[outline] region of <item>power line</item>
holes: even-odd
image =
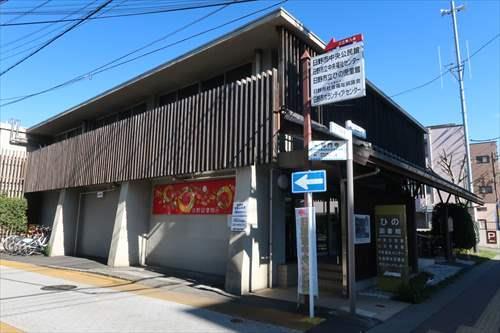
[[[13,18],[6,22],[7,23],[11,23],[24,16],[29,14],[33,12],[37,9],[42,7],[51,1],[52,0],[46,0],[46,1],[42,3],[37,6],[34,7],[30,10],[24,13],[21,13],[17,16]]]
[[[112,61],[93,70],[81,75],[64,82],[37,92],[28,95],[6,98],[0,99],[1,100],[10,100],[12,101],[0,104],[0,107],[6,106],[18,103],[27,99],[44,94],[75,83],[84,79],[90,78],[101,73],[123,65],[149,55],[177,45],[189,40],[216,30],[231,24],[268,10],[271,8],[281,5],[289,0],[282,0],[282,1],[252,12],[203,31],[193,34],[187,37],[167,45],[142,54],[131,59],[119,63],[112,66],[107,65],[112,64],[127,56],[122,56]],[[136,51],[133,51],[129,54],[136,53]],[[196,21],[189,24],[193,25]],[[143,47],[136,50],[146,48]],[[239,3],[239,1],[234,3]]]
[[[425,87],[431,84],[439,79],[449,72],[452,69],[441,72],[438,76],[437,76],[430,80],[424,83],[419,85],[412,88],[407,89],[396,94],[389,96],[392,98],[411,92]],[[500,37],[500,34],[497,34],[485,43],[478,49],[474,52],[469,57],[462,61],[462,66],[486,47],[490,44],[496,39]]]
[[[182,7],[174,8],[163,9],[133,13],[121,14],[111,15],[96,17],[89,18],[89,20],[104,19],[110,18],[125,17],[143,15],[152,14],[156,14],[170,12],[204,8],[220,6],[229,2],[227,1],[221,1],[217,2],[203,5],[194,5]],[[58,20],[34,21],[29,22],[25,22],[4,24],[0,24],[0,26],[18,26],[40,24],[56,23],[76,21],[79,19],[60,19]],[[258,0],[235,0],[235,2],[252,2]]]
[[[84,17],[67,29],[57,35],[45,43],[37,49],[28,55],[6,69],[0,72],[0,76],[2,76],[11,70],[30,58],[55,41],[78,26],[84,22],[93,15],[101,10],[114,0],[107,0],[103,4],[93,11]]]
[[[46,25],[39,29],[26,34],[21,37],[5,43],[1,45],[2,51],[4,54],[13,50],[19,48],[32,42],[39,40],[43,37],[55,31],[60,29],[61,27],[57,27],[58,28],[53,29],[46,33],[34,39],[32,39],[24,43],[13,48],[8,48],[6,51],[5,47],[19,42],[25,39],[35,35],[57,24],[55,23]],[[62,18],[65,19],[72,16],[77,14],[91,5],[97,1],[93,1],[88,3],[84,6],[79,8],[67,15]],[[70,23],[62,26],[62,27],[67,27]],[[126,1],[128,0],[123,0]]]
[[[24,46],[40,40],[44,37],[56,31],[61,30],[70,25],[71,25],[71,22],[65,24],[61,27],[57,27],[33,39],[27,41],[17,46],[12,47],[5,50],[3,44],[1,54],[6,54],[11,53],[16,50]],[[43,44],[51,38],[46,40],[33,46],[28,47],[21,50],[13,54],[0,58],[0,63],[8,59],[16,56],[43,45]],[[102,15],[120,4],[119,3],[112,6],[97,14],[97,16]],[[34,34],[51,26],[52,25],[47,25],[33,33]],[[98,1],[96,0],[89,3],[84,7],[82,9],[87,7]],[[28,34],[17,40],[19,40],[23,38],[33,34]],[[65,17],[72,16],[74,14],[79,11],[77,11]],[[126,1],[128,0],[122,0],[122,3]],[[88,21],[84,22],[87,23]]]

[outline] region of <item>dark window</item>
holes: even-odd
[[[159,106],[162,106],[170,104],[177,101],[177,91],[176,91],[160,96],[159,101]]]
[[[485,230],[487,229],[487,221],[484,219],[478,219],[478,221],[480,229]]]
[[[485,206],[481,207],[477,207],[477,211],[487,211],[487,207],[483,207]]]
[[[485,164],[490,162],[489,156],[487,155],[484,155],[480,156],[476,156],[476,163],[479,164]]]
[[[179,100],[182,99],[192,96],[198,93],[199,91],[199,87],[198,83],[192,85],[179,90],[178,97]]]
[[[246,64],[226,72],[226,84],[229,83],[248,77],[252,75],[252,63],[247,63],[249,64]]]
[[[220,86],[224,85],[224,75],[221,75],[217,76],[202,82],[202,91],[206,91]]]
[[[492,186],[490,185],[486,185],[488,186],[479,186],[479,191],[481,194],[485,194],[492,193],[493,191]]]

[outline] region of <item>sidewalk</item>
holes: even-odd
[[[300,331],[310,330],[327,318],[327,324],[343,332],[357,332],[364,331],[378,322],[352,317],[346,314],[333,312],[329,309],[321,308],[317,309],[317,318],[311,321],[306,314],[297,312],[296,303],[260,297],[255,295],[235,296],[228,293],[203,281],[186,278],[181,278],[139,267],[113,268],[89,259],[70,257],[54,257],[34,256],[30,257],[12,256],[1,253],[0,257],[6,266],[9,262],[37,266],[31,266],[30,270],[36,273],[39,266],[39,271],[42,275],[45,269],[50,269],[56,272],[77,272],[88,275],[95,274],[121,280],[124,280],[116,286],[123,287],[125,285],[139,289],[146,287],[163,293],[168,300],[194,306],[198,306],[217,312],[232,315],[237,317],[259,321],[289,328]]]

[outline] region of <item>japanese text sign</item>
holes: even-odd
[[[316,106],[362,97],[366,95],[365,80],[364,55],[364,45],[362,41],[356,43],[343,46],[321,55],[312,58],[311,77],[312,106]]]
[[[158,185],[154,186],[153,214],[231,214],[233,206],[234,193],[235,189],[235,182],[234,178],[194,182],[190,182],[170,184]]]
[[[406,220],[406,207],[403,205],[389,205],[385,206],[376,206],[375,209],[377,244],[377,258],[379,279],[379,284],[382,289],[393,291],[397,289],[400,284],[408,279],[408,250]]]

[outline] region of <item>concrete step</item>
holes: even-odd
[[[342,273],[342,266],[340,265],[332,264],[328,263],[324,263],[318,262],[317,267],[318,265],[318,271],[331,271],[338,272]]]
[[[318,286],[320,291],[342,291],[342,281],[332,280],[328,280],[318,278]]]
[[[333,271],[325,270],[318,270],[318,278],[324,279],[327,280],[342,280],[342,272]]]

